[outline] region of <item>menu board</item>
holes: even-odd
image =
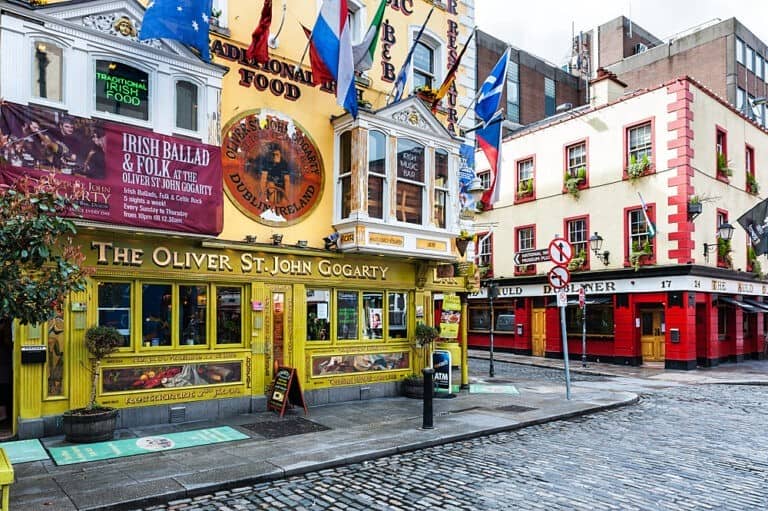
[[[461,316],[461,301],[459,296],[455,295],[445,295],[443,299],[440,324],[440,337],[444,339],[449,339],[454,340],[458,338],[459,327]]]
[[[275,373],[267,403],[267,410],[279,411],[282,418],[288,404],[302,406],[306,416],[308,412],[296,373],[295,368],[285,367],[281,366]]]

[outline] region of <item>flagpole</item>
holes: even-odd
[[[470,111],[477,101],[482,91],[482,87],[480,87],[475,96],[470,104],[465,110],[460,118],[456,124],[460,127],[462,121],[468,112]],[[508,45],[504,52],[507,53],[511,49],[511,45]],[[509,55],[506,57],[509,59]],[[472,130],[476,129],[478,128],[475,128]]]
[[[298,64],[295,66],[294,71],[296,74],[300,70],[303,64],[303,60],[304,60],[308,51],[309,50],[313,35],[314,29],[314,27],[308,38],[307,43],[303,52],[300,60]]]
[[[272,35],[268,37],[268,44],[272,49],[276,49],[279,43],[278,41],[278,37],[282,30],[286,16],[287,8],[287,0],[284,0],[283,4],[281,21],[276,33],[272,37]]]

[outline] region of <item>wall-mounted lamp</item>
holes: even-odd
[[[731,240],[734,232],[734,227],[730,224],[728,222],[724,222],[718,226],[718,232],[717,237],[722,240],[727,242]],[[710,250],[717,250],[718,243],[714,243],[710,244],[704,244],[703,254],[706,262],[708,260]]]
[[[255,235],[246,235],[244,239],[245,242],[250,243],[255,243],[257,239],[257,236]]]
[[[598,259],[603,262],[603,264],[607,266],[609,263],[609,251],[601,251],[603,243],[603,239],[597,232],[593,232],[595,233],[589,238],[590,247],[593,252]]]
[[[333,232],[328,236],[323,238],[326,250],[338,249],[338,245],[339,233],[337,232]]]
[[[481,198],[485,190],[479,177],[474,177],[467,188],[467,193],[471,198],[474,204]]]
[[[272,244],[275,245],[280,245],[282,242],[283,236],[284,235],[275,233],[271,235]]]
[[[296,244],[297,247],[302,248],[306,248],[308,245],[308,241],[306,240],[298,240]]]

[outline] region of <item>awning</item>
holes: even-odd
[[[768,312],[768,303],[762,303],[754,300],[748,299],[743,299],[744,302],[757,308],[759,313],[760,312]]]
[[[717,302],[721,302],[740,307],[741,308],[748,312],[754,313],[761,312],[765,312],[765,311],[745,302],[731,298],[722,296],[717,298]]]

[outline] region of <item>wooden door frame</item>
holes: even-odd
[[[275,352],[274,331],[275,327],[274,304],[274,294],[279,293],[284,293],[282,356],[282,361],[279,361],[278,365],[286,365],[292,367],[294,362],[293,357],[295,351],[294,346],[293,331],[294,325],[293,318],[293,314],[295,306],[293,294],[293,286],[289,284],[266,284],[267,305],[266,326],[265,334],[267,335],[269,360],[270,360],[267,369],[269,373],[267,376],[269,381],[274,375],[274,369],[276,361],[275,356]]]
[[[532,356],[539,356],[543,357],[546,356],[546,308],[542,307],[543,308],[532,308],[531,317],[531,352]],[[535,316],[540,313],[543,318],[542,325],[542,330],[540,334],[543,340],[544,341],[538,345],[541,346],[541,353],[537,355],[536,346],[536,339],[537,333]]]

